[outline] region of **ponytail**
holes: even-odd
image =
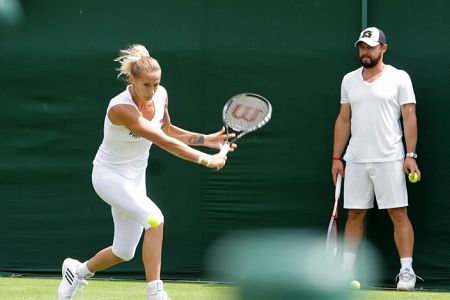
[[[141,72],[151,72],[160,70],[159,64],[156,59],[152,58],[147,49],[143,45],[135,44],[125,49],[120,51],[120,55],[114,61],[120,62],[120,67],[116,70],[119,71],[118,78],[123,75],[127,77],[131,75],[135,77],[139,76]]]

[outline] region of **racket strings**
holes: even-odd
[[[326,245],[327,251],[328,254],[334,257],[337,253],[338,243],[338,234],[337,223],[334,221],[330,226],[327,237]]]
[[[244,95],[233,98],[233,101],[228,105],[224,111],[223,118],[226,123],[234,130],[239,131],[244,131],[253,130],[262,126],[270,119],[271,109],[270,104],[263,100],[250,95]]]

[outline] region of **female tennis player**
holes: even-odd
[[[142,257],[146,275],[148,300],[164,300],[168,298],[160,278],[164,215],[156,204],[147,196],[145,176],[150,147],[154,143],[163,149],[180,158],[200,164],[212,169],[220,170],[225,164],[227,157],[221,154],[209,155],[188,146],[202,146],[219,149],[224,142],[235,134],[225,134],[224,129],[208,135],[191,132],[172,125],[169,117],[167,91],[160,85],[161,77],[161,69],[159,64],[142,45],[133,45],[128,48],[120,51],[120,56],[115,60],[120,63],[119,76],[126,76],[129,84],[124,91],[113,98],[107,108],[104,124],[104,137],[93,162],[92,182],[95,190],[100,197],[112,207],[112,215],[114,223],[114,237],[112,245],[100,251],[90,259],[83,263],[71,258],[64,259],[62,270],[62,279],[58,291],[58,299],[72,299],[78,288],[97,272],[132,259],[143,231]],[[232,150],[237,146],[233,143]]]

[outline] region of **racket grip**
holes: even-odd
[[[230,144],[229,143],[225,143],[221,148],[221,149],[219,153],[221,156],[225,156],[228,152],[230,148]]]
[[[341,188],[342,180],[342,176],[339,172],[337,175],[335,191],[335,199],[340,197]]]

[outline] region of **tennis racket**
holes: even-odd
[[[335,196],[334,205],[331,218],[329,223],[327,235],[326,248],[327,254],[331,257],[335,257],[337,253],[338,247],[338,204],[340,195],[342,179],[342,175],[338,173],[336,181],[335,192]]]
[[[268,123],[271,118],[272,111],[272,107],[269,101],[263,97],[259,95],[251,93],[241,93],[230,98],[226,103],[223,109],[223,121],[227,134],[234,133],[237,135],[230,141],[227,140],[221,148],[220,153],[222,155],[226,155],[230,149],[230,145],[247,134],[258,129]]]

